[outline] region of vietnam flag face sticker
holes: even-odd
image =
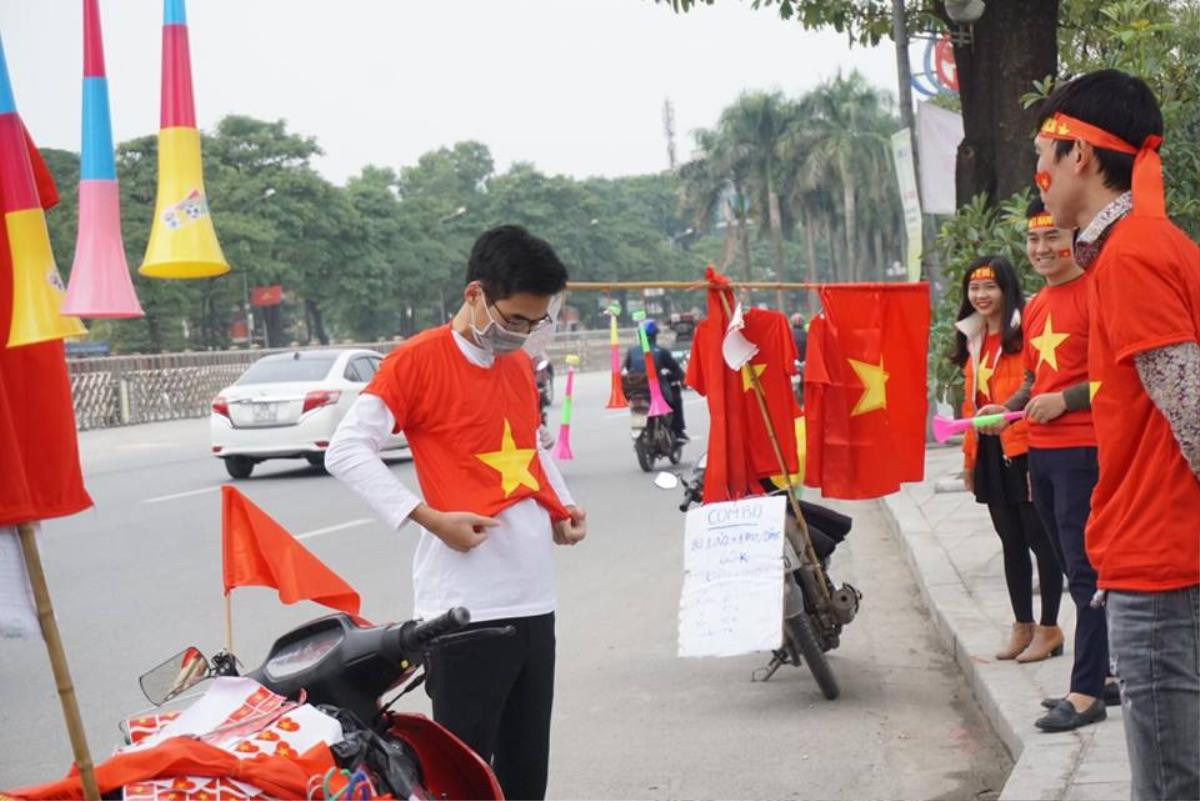
[[[1034,177],[1035,183],[1042,192],[1048,191],[1051,187],[1052,181],[1050,173],[1045,171],[1038,171]]]

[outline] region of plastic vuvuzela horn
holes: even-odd
[[[143,313],[132,284],[122,239],[118,183],[116,179],[107,83],[103,53],[98,0],[83,0],[84,30],[83,102],[78,223],[75,255],[62,313],[91,318],[117,318],[140,317]]]
[[[46,222],[29,155],[29,145],[23,123],[17,111],[2,44],[0,42],[0,183],[2,187],[2,215],[8,238],[12,264],[12,311],[9,331],[0,333],[9,348],[87,334],[86,329],[76,317],[60,316],[65,290],[53,256]]]
[[[611,385],[610,396],[605,408],[626,408],[628,403],[623,391],[621,375],[621,365],[617,318],[620,312],[620,307],[615,305],[609,307],[608,312],[610,316],[610,349],[611,371]]]
[[[138,272],[151,278],[188,279],[216,276],[230,271],[215,233],[203,183],[200,134],[196,125],[184,0],[164,0],[162,67],[161,121],[158,144],[158,180],[156,206],[144,260]]]
[[[561,423],[557,440],[553,454],[554,458],[565,460],[570,460],[574,459],[570,444],[570,430],[573,407],[573,386],[575,370],[575,366],[581,362],[577,355],[568,355],[565,359],[567,366],[566,386],[562,410]]]
[[[1023,418],[1025,414],[1024,410],[1012,412],[984,415],[967,418],[954,419],[936,415],[932,419],[932,430],[935,440],[940,443],[945,442],[949,437],[963,432],[970,427],[978,428],[992,425],[1005,421],[1011,422]]]

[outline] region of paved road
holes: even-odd
[[[624,415],[601,408],[609,392],[606,373],[579,377],[572,444],[577,459],[563,467],[578,500],[590,510],[591,535],[583,545],[558,551],[559,654],[550,793],[562,798],[964,798],[987,797],[1001,787],[1012,763],[971,699],[951,659],[937,647],[911,577],[873,502],[841,505],[856,521],[854,532],[834,558],[833,574],[865,591],[864,609],[830,659],[843,688],[840,700],[825,702],[806,671],[784,668],[766,685],[748,680],[763,656],[683,661],[675,656],[683,517],[676,510],[678,495],[657,490],[635,464]],[[218,489],[227,476],[208,452],[207,421],[186,421],[86,433],[80,436],[87,482],[97,506],[86,514],[46,524],[40,544],[94,755],[102,759],[118,740],[115,721],[144,707],[135,676],[190,643],[212,652],[222,641]],[[401,619],[411,607],[409,564],[415,540],[411,532],[390,533],[340,484],[300,461],[263,463],[240,487],[364,594],[364,615],[378,621]],[[71,759],[42,643],[3,641],[0,652],[0,788],[60,776]],[[308,603],[283,608],[269,589],[247,588],[234,592],[235,651],[255,665],[275,637],[321,611]],[[692,433],[703,434],[706,424],[702,400],[688,396]],[[427,699],[415,692],[406,707],[427,712]],[[410,463],[392,467],[405,480],[414,481]],[[684,458],[700,454],[693,443]]]

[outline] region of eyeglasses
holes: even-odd
[[[532,320],[521,315],[506,315],[495,305],[491,303],[490,308],[494,309],[499,317],[502,326],[513,333],[529,334],[544,328],[553,322],[549,313],[540,318]]]

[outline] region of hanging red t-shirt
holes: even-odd
[[[1092,497],[1092,509],[1086,532],[1087,553],[1098,572],[1100,588],[1132,591],[1161,592],[1200,584],[1200,482],[1190,469],[1168,423],[1144,389],[1133,360],[1137,354],[1174,344],[1200,342],[1200,248],[1166,219],[1130,215],[1116,224],[1089,274],[1090,306],[1089,366],[1093,417],[1098,445],[1099,479]]]
[[[1064,390],[1087,380],[1088,336],[1088,276],[1084,274],[1064,284],[1043,287],[1025,307],[1023,322],[1025,336],[1023,356],[1025,368],[1034,373],[1032,396]],[[1029,423],[1029,443],[1031,447],[1045,449],[1096,446],[1091,410],[1068,411],[1047,424]]]
[[[540,417],[531,361],[524,352],[498,356],[490,369],[475,365],[463,356],[448,325],[425,331],[400,345],[388,355],[365,391],[381,397],[396,420],[396,432],[403,431],[409,444],[425,501],[441,511],[467,511],[490,517],[526,498],[535,498],[556,521],[570,517],[544,474],[537,447]]]

